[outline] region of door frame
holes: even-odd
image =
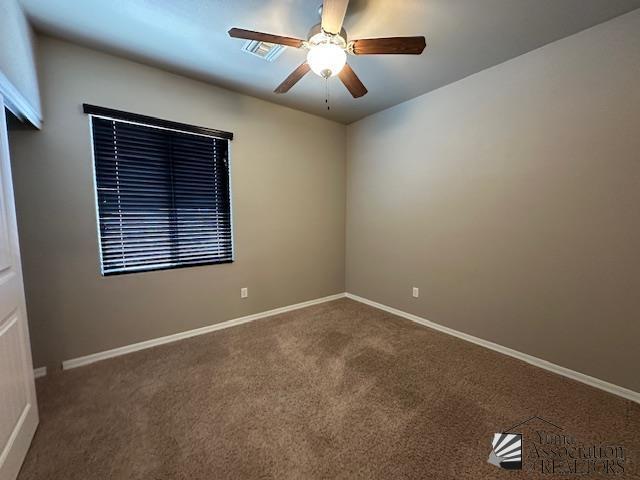
[[[42,125],[42,116],[38,105],[34,106],[20,92],[6,76],[1,70],[0,72],[0,96],[4,97],[4,106],[15,116],[24,123],[29,123],[37,129],[41,129]]]
[[[27,317],[15,207],[15,202],[11,170],[5,99],[0,92],[0,202],[2,209],[0,215],[4,216],[4,225],[0,225],[0,234],[7,235],[3,242],[6,248],[5,254],[8,262],[2,272],[0,280],[0,292],[3,303],[0,307],[0,335],[6,335],[7,342],[0,352],[10,361],[5,365],[0,382],[7,387],[6,398],[14,408],[0,411],[0,422],[4,423],[4,430],[7,435],[0,446],[0,480],[14,480],[17,476],[29,448],[39,420]]]

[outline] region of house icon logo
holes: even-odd
[[[559,426],[539,416],[533,416],[507,429],[500,428],[501,433],[493,433],[491,443],[491,451],[487,462],[501,469],[514,471],[523,470],[545,474],[560,475],[564,478],[577,476],[604,475],[615,475],[624,474],[627,466],[628,451],[625,446],[611,442],[585,443]],[[527,443],[526,460],[523,454],[525,437]]]
[[[492,440],[492,447],[491,452],[487,461],[491,464],[503,469],[510,470],[522,470],[523,433],[510,433],[514,429],[532,421],[539,421],[544,423],[557,429],[562,430],[562,428],[538,416],[533,416],[509,428],[501,433],[494,433]]]
[[[487,462],[498,467],[509,470],[522,470],[522,435],[518,433],[495,433],[492,442],[492,449]]]

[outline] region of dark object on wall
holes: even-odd
[[[92,114],[92,122],[96,191],[102,272],[106,275],[232,262],[233,258],[229,164],[229,140],[233,134],[118,111],[85,105],[85,112]]]

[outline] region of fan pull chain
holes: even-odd
[[[329,112],[330,108],[330,96],[329,83],[329,79],[327,78],[325,78],[325,103]]]

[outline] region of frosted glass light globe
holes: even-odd
[[[346,62],[346,52],[339,45],[332,43],[323,43],[311,46],[307,55],[307,62],[314,73],[324,78],[328,78],[337,75],[342,69]]]

